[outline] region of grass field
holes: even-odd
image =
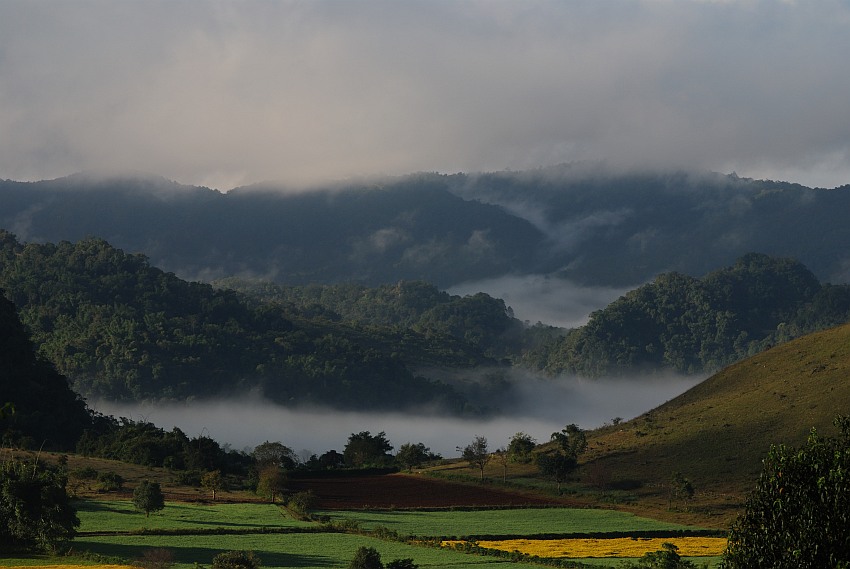
[[[357,520],[363,529],[373,529],[378,526],[384,526],[403,535],[430,536],[511,535],[522,536],[526,535],[607,532],[624,532],[695,529],[691,527],[658,521],[612,510],[553,508],[528,508],[467,511],[331,511],[321,512],[335,520],[346,519]]]
[[[148,517],[134,508],[131,502],[122,500],[81,500],[76,503],[81,524],[78,530],[82,532],[133,531],[141,528],[170,530],[207,529],[219,528],[228,529],[240,529],[282,527],[308,527],[314,524],[293,519],[281,506],[255,503],[198,504],[176,503],[167,502],[164,509]]]
[[[214,556],[222,551],[235,550],[252,550],[261,558],[263,568],[294,567],[309,569],[326,569],[330,567],[346,568],[359,546],[375,547],[385,563],[398,558],[411,558],[421,567],[440,567],[448,569],[461,569],[465,567],[486,565],[487,569],[511,566],[517,569],[530,569],[537,566],[529,564],[516,564],[490,557],[476,556],[453,551],[389,542],[358,535],[321,533],[274,535],[263,534],[241,535],[145,536],[102,536],[78,538],[75,542],[75,548],[111,557],[119,557],[131,560],[140,558],[145,550],[156,548],[167,548],[174,554],[175,569],[193,569],[196,562],[209,567]]]

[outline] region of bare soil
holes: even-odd
[[[413,474],[390,474],[356,477],[292,479],[287,484],[291,491],[311,490],[317,495],[320,509],[417,508],[481,507],[488,506],[538,506],[555,505],[566,506],[577,505],[568,500],[549,496],[511,492],[481,484],[452,482]]]

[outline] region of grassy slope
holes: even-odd
[[[588,432],[589,450],[582,458],[577,480],[564,486],[576,503],[621,509],[651,518],[704,527],[728,529],[741,509],[747,493],[754,488],[763,459],[772,444],[801,445],[813,427],[823,434],[834,434],[833,419],[837,414],[850,414],[850,324],[796,339],[730,366],[680,396],[628,422]],[[508,465],[508,481],[516,486],[551,491],[552,483],[537,479],[534,465]],[[672,474],[678,471],[692,481],[697,494],[691,503],[670,502],[669,485]],[[468,469],[466,463],[458,461],[431,469],[435,473],[474,479],[478,472]],[[491,460],[484,474],[492,481],[502,480],[502,466]]]
[[[666,510],[669,504],[666,487],[673,472],[680,471],[693,482],[698,495],[692,509],[713,519],[723,525],[754,485],[761,469],[761,461],[772,444],[801,445],[813,427],[823,434],[834,434],[832,421],[836,414],[850,414],[850,324],[810,335],[776,347],[727,368],[669,402],[628,422],[596,431],[589,436],[590,448],[583,461],[582,478],[587,481],[641,480],[646,486],[641,492],[647,508]]]

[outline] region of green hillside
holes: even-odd
[[[641,485],[638,494],[658,508],[668,507],[667,487],[673,472],[680,472],[692,481],[697,494],[694,507],[704,513],[724,518],[739,507],[741,499],[754,485],[761,468],[761,461],[772,444],[801,445],[813,427],[823,434],[834,434],[832,422],[836,414],[850,414],[850,324],[812,334],[771,349],[726,368],[675,399],[630,421],[600,429],[589,435],[590,448],[584,458],[581,476],[584,483],[600,477],[606,479],[612,487]]]

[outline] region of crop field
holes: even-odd
[[[258,528],[309,527],[315,524],[294,519],[286,510],[273,504],[251,503],[195,504],[167,502],[164,509],[149,517],[140,514],[129,501],[117,500],[81,500],[76,505],[81,523],[79,532],[101,532],[134,531],[140,529],[172,530],[205,529],[219,528],[232,530]]]
[[[491,557],[470,555],[455,551],[386,541],[359,535],[329,533],[272,535],[267,534],[167,536],[156,535],[110,536],[97,536],[76,538],[75,548],[111,557],[120,557],[131,560],[141,558],[146,549],[165,548],[173,553],[176,569],[193,569],[195,561],[208,568],[216,554],[230,550],[252,550],[258,555],[264,568],[291,567],[310,569],[346,568],[359,546],[374,547],[380,554],[384,562],[402,558],[411,558],[421,567],[442,567],[448,569],[462,569],[473,565],[494,569],[509,567],[528,569],[540,566],[521,563],[517,564]]]
[[[353,484],[351,479],[338,478],[294,479],[289,482],[290,490],[295,491],[310,489],[317,495],[320,509],[415,508],[445,508],[459,506],[506,506],[519,507],[533,505],[571,505],[570,501],[563,498],[521,494],[485,485],[467,484],[408,474],[359,476]]]
[[[616,533],[654,531],[674,531],[694,528],[640,517],[627,513],[610,510],[558,508],[523,508],[519,509],[414,511],[328,511],[320,512],[336,520],[348,519],[357,521],[362,528],[369,530],[382,525],[403,535],[428,536],[526,536],[546,534]]]
[[[665,537],[663,538],[601,538],[533,539],[480,540],[476,542],[479,547],[509,552],[517,551],[530,555],[551,558],[622,558],[639,557],[647,553],[660,550],[664,543],[671,543],[677,547],[680,555],[687,557],[705,557],[722,555],[728,541],[724,538],[712,537]],[[447,545],[452,545],[452,542],[443,542]]]

